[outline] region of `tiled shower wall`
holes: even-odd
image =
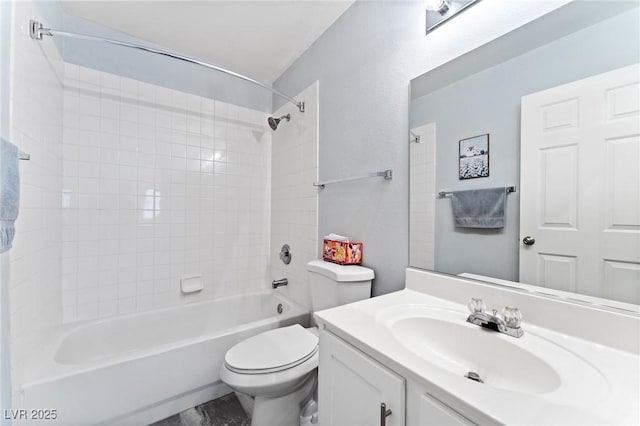
[[[288,278],[289,282],[288,286],[277,290],[285,292],[292,299],[310,309],[311,303],[308,282],[307,262],[317,259],[319,249],[317,241],[318,213],[318,188],[312,184],[318,180],[318,97],[319,83],[315,82],[294,98],[305,100],[305,112],[301,114],[294,105],[288,104],[281,107],[274,115],[278,117],[287,114],[291,114],[291,121],[282,121],[273,135],[271,188],[272,192],[271,209],[271,269],[272,279]],[[285,265],[279,258],[279,251],[283,244],[289,244],[292,255],[291,264]]]
[[[66,63],[64,101],[62,213],[62,257],[63,317],[65,322],[103,317],[263,289],[268,285],[269,259],[271,131],[267,126],[265,113]],[[204,291],[187,295],[180,291],[181,276],[202,275]]]
[[[9,279],[11,367],[14,407],[19,407],[19,390],[26,374],[29,358],[42,350],[43,337],[61,323],[61,223],[60,198],[62,167],[62,149],[63,61],[52,40],[34,41],[29,36],[27,25],[29,19],[40,19],[40,12],[33,1],[12,2],[10,78],[10,129],[9,140],[31,156],[30,161],[20,161],[20,207],[13,247],[5,256],[10,256]]]
[[[410,129],[412,134],[420,137],[420,143],[414,142],[410,144],[410,209],[409,266],[425,269],[434,270],[435,250],[435,224],[436,184],[436,123],[435,122]]]

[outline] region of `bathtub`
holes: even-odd
[[[30,410],[55,410],[55,416],[49,415],[50,420],[38,420],[37,424],[80,425],[96,424],[111,425],[121,424],[136,425],[148,424],[232,391],[220,380],[219,373],[226,351],[239,341],[266,330],[297,323],[308,326],[309,312],[276,292],[271,291],[219,299],[84,323],[68,328],[54,336],[36,362],[18,398],[13,404],[14,408],[26,409],[28,418],[24,424],[33,424]],[[279,303],[284,308],[282,313],[277,312]]]

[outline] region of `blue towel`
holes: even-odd
[[[7,251],[12,247],[12,243],[15,233],[14,223],[17,218],[19,210],[19,197],[20,185],[19,181],[18,150],[16,146],[0,138],[0,253]]]
[[[505,220],[506,188],[502,187],[499,188],[493,188],[452,192],[452,205],[456,227],[473,228],[504,228]]]

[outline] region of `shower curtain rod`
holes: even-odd
[[[209,63],[185,56],[168,52],[154,48],[144,46],[122,41],[106,38],[71,32],[57,30],[49,28],[44,28],[43,24],[35,20],[29,20],[30,35],[32,39],[42,40],[44,35],[51,36],[59,36],[94,41],[104,42],[116,45],[140,50],[172,58],[202,66],[211,69],[242,79],[265,89],[295,105],[302,113],[305,109],[305,105],[303,101],[299,101],[289,96],[267,84],[241,74]]]

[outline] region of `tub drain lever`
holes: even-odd
[[[464,377],[469,379],[480,383],[484,383],[484,381],[480,378],[479,374],[475,372],[469,371]]]

